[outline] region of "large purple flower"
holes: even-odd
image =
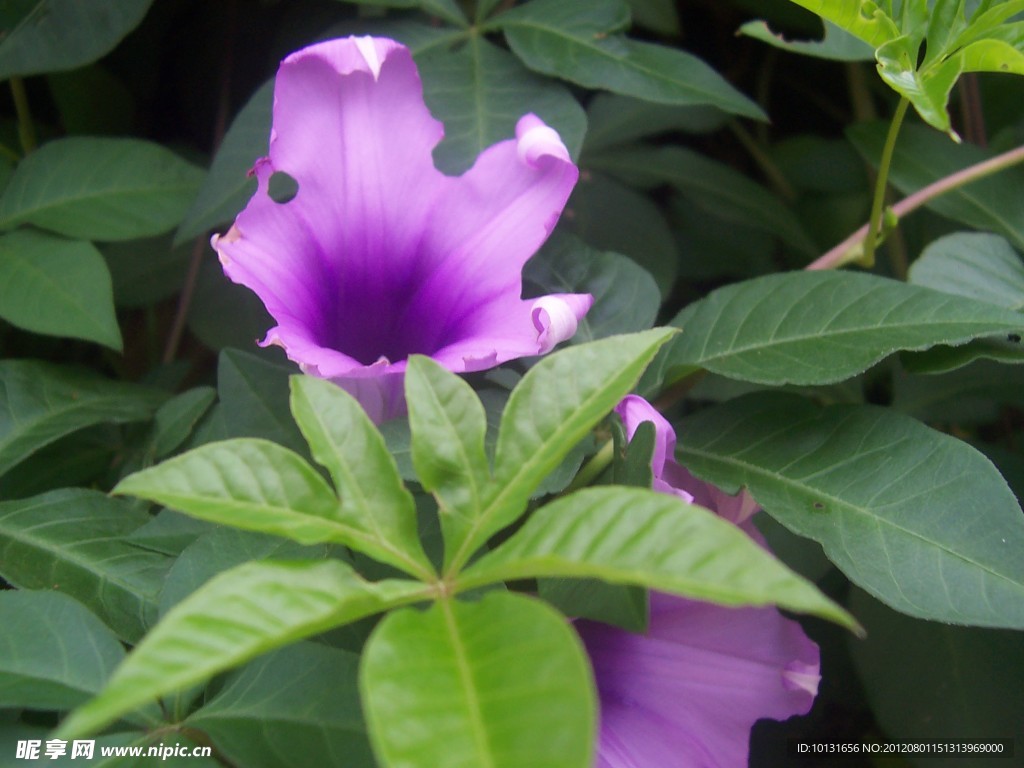
[[[226,234],[212,240],[228,277],[254,290],[277,322],[262,343],[280,345],[305,372],[336,381],[357,396],[375,421],[391,417],[403,410],[402,381],[408,355],[425,353],[456,373],[485,369],[515,358],[545,353],[571,335],[593,300],[589,295],[564,294],[521,300],[521,268],[550,234],[579,175],[557,133],[532,114],[519,119],[515,138],[487,148],[462,177],[446,177],[433,164],[432,151],[443,136],[443,127],[425,108],[419,76],[408,49],[391,40],[365,37],[331,40],[302,49],[283,60],[276,79],[269,156],[256,163],[257,192]],[[289,202],[275,202],[268,193],[272,175],[284,171],[298,183],[298,192]]]
[[[747,765],[750,728],[760,718],[784,719],[810,710],[819,682],[819,652],[796,622],[786,619],[774,608],[729,608],[652,592],[648,633],[639,635],[592,621],[575,622],[592,661],[601,703],[601,722],[597,764],[601,768],[650,768],[668,766],[691,768],[737,768]],[[630,395],[617,408],[630,438],[643,420],[655,422],[656,448],[652,463],[658,488],[689,497],[756,535],[749,519],[756,508],[747,494],[734,498],[697,480],[673,460],[676,435],[669,424],[644,399]]]

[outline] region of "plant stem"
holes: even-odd
[[[18,134],[24,155],[30,154],[37,146],[35,133],[23,80],[17,76],[11,76],[10,83],[18,124]]]
[[[895,204],[892,208],[893,214],[900,219],[945,193],[957,189],[975,181],[1024,161],[1024,145],[966,168],[936,181]],[[805,268],[811,270],[817,270],[835,268],[843,265],[847,260],[846,255],[868,236],[869,225],[864,225],[842,242]]]
[[[610,465],[614,455],[614,442],[610,437],[580,470],[562,493],[566,494],[587,486],[595,479]]]
[[[864,243],[862,262],[867,267],[873,266],[878,234],[880,230],[890,167],[898,134],[909,105],[909,100],[903,97],[897,106],[884,145],[877,176],[869,221],[867,237]]]
[[[782,197],[791,202],[796,200],[797,194],[795,190],[776,163],[772,160],[761,146],[743,127],[736,119],[729,122],[728,127],[751,156],[771,185]]]

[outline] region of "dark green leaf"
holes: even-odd
[[[909,372],[923,374],[948,372],[964,366],[977,360],[991,360],[1009,364],[1024,364],[1024,347],[1018,338],[1021,334],[1011,333],[1004,337],[979,339],[957,347],[939,346],[923,352],[912,353],[904,352],[900,354],[901,363]]]
[[[539,253],[528,262],[524,272],[524,284],[537,288],[537,295],[552,293],[588,293],[594,296],[594,304],[579,324],[572,343],[581,343],[616,334],[645,330],[653,325],[661,300],[658,288],[650,274],[630,260],[616,253],[596,251],[574,237],[556,231]]]
[[[627,0],[630,6],[633,21],[639,26],[647,28],[661,35],[670,36],[678,36],[681,32],[679,15],[673,0]]]
[[[42,709],[70,709],[99,691],[112,671],[125,655],[120,642],[101,621],[78,602],[63,593],[38,591],[0,591],[0,624],[5,628],[0,640],[0,707]]]
[[[1024,185],[1024,168],[1007,168],[996,174],[950,191],[931,200],[927,205],[932,210],[946,217],[984,231],[990,231],[1004,236],[1019,250],[1024,250],[1024,200],[1018,192]],[[905,125],[901,130],[890,172],[890,182],[902,193],[907,195],[967,167],[992,157],[993,153],[970,144],[956,144],[924,126]],[[873,164],[880,158],[887,126],[875,123],[853,125],[847,131],[847,135],[861,153]]]
[[[196,728],[209,736],[217,746],[218,751],[234,763],[249,768],[305,768],[334,765],[341,761],[346,768],[370,768],[374,765],[360,709],[357,687],[358,656],[352,653],[311,643],[299,643],[260,657],[231,675],[221,690],[185,721],[186,727]]]
[[[541,74],[560,77],[587,88],[602,89],[659,103],[681,105],[711,105],[728,112],[763,120],[764,114],[756,104],[737,91],[713,69],[697,57],[675,48],[631,40],[617,34],[629,24],[629,9],[622,0],[591,0],[585,3],[560,0],[533,0],[500,15],[491,21],[491,25],[502,29],[513,51],[527,66]]]
[[[26,223],[70,237],[94,240],[126,240],[159,234],[171,229],[178,223],[197,192],[202,180],[203,172],[160,145],[136,139],[70,137],[49,142],[23,160],[18,166],[0,201],[0,229]]]
[[[982,361],[938,376],[904,376],[896,379],[893,386],[892,407],[928,423],[967,425],[992,421],[998,414],[1001,404],[1009,404],[1024,408],[1024,368],[1017,366],[1007,366],[988,361]]]
[[[1024,517],[1012,493],[993,465],[969,445],[930,429],[902,414],[868,406],[817,406],[797,396],[761,392],[704,411],[684,423],[680,459],[695,475],[731,492],[745,484],[763,509],[796,533],[820,541],[830,559],[856,583],[903,613],[940,621],[1001,627],[1024,628]]]
[[[218,364],[218,392],[227,434],[232,437],[258,437],[273,441],[300,453],[306,452],[307,446],[289,411],[289,377],[295,372],[293,368],[271,362],[264,357],[233,349],[228,349],[221,352]]]
[[[179,244],[221,224],[232,221],[245,205],[256,189],[256,181],[248,175],[258,158],[267,155],[270,135],[273,82],[267,82],[258,89],[235,117],[216,152],[208,172],[195,198],[175,234],[175,244]]]
[[[992,234],[960,232],[946,236],[930,244],[910,268],[909,282],[947,293],[965,296],[1018,311],[1024,310],[1024,262],[1004,238]]]
[[[0,476],[26,457],[55,440],[84,427],[105,422],[127,422],[147,420],[166,395],[157,391],[126,383],[111,381],[82,370],[27,360],[0,360]]]
[[[100,244],[98,247],[108,266],[113,286],[114,302],[119,307],[133,308],[149,306],[179,293],[185,280],[192,249],[188,246],[172,247],[171,238],[165,235],[152,238]]]
[[[204,344],[213,350],[223,350],[229,347],[252,349],[274,323],[260,299],[249,289],[231,282],[224,274],[219,262],[207,251],[208,258],[204,260],[199,270],[188,318],[188,329]],[[231,322],[225,322],[225,318],[230,318]]]
[[[1022,331],[1024,317],[1003,308],[868,274],[818,271],[770,275],[721,288],[679,314],[672,323],[686,329],[665,352],[670,381],[673,368],[684,373],[699,366],[729,377],[767,384],[827,384],[851,377],[899,349],[922,349],[939,344],[959,344],[978,336]]]
[[[440,766],[490,766],[494,768],[584,768],[592,764],[596,719],[593,682],[583,646],[564,618],[544,603],[519,595],[493,591],[476,604],[442,600],[426,611],[403,610],[391,614],[380,623],[368,642],[360,667],[360,688],[372,745],[381,764],[428,768]]]
[[[596,579],[574,578],[540,578],[538,582],[538,595],[571,618],[585,618],[620,627],[628,631],[638,633],[646,632],[648,625],[648,607],[647,590],[639,587],[609,583]]]
[[[729,118],[727,113],[710,106],[678,106],[659,104],[619,95],[604,93],[598,93],[587,104],[587,133],[584,144],[584,155],[614,146],[632,143],[639,139],[677,131],[698,134],[710,133],[724,126]]]
[[[83,2],[79,0],[15,0],[7,13],[13,13],[12,26],[0,40],[0,81],[15,75],[29,75],[71,69],[90,63],[104,55],[141,22],[153,0],[105,0],[101,3]]]
[[[95,612],[125,641],[135,642],[156,618],[156,597],[170,562],[168,557],[127,544],[124,538],[149,520],[149,516],[123,501],[85,489],[65,489],[18,501],[0,503],[0,575],[13,585],[26,589],[54,589],[75,597]]]
[[[202,681],[215,674],[245,662],[265,652],[396,605],[415,601],[424,588],[421,584],[405,581],[391,581],[372,584],[362,580],[348,565],[337,561],[266,562],[245,564],[217,576],[173,608],[120,665],[101,694],[76,710],[60,727],[57,738],[75,738],[93,732],[148,701]]]
[[[372,557],[418,577],[429,579],[434,571],[419,542],[413,497],[403,485],[394,460],[388,451],[383,439],[357,401],[334,383],[308,376],[293,376],[291,380],[291,408],[296,420],[311,448],[314,459],[330,471],[341,504],[331,516],[352,532],[345,543]]]
[[[0,235],[0,317],[17,326],[33,332],[95,341],[117,351],[121,350],[122,340],[114,309],[110,275],[102,256],[90,243],[65,239],[30,230],[20,230]]]
[[[432,113],[445,123],[445,138],[434,153],[437,166],[447,174],[460,174],[469,168],[483,150],[497,142],[514,138],[516,122],[526,113],[532,112],[556,129],[573,157],[578,156],[586,128],[585,113],[566,88],[535,75],[524,68],[512,56],[478,36],[472,36],[463,46],[453,51],[436,49],[416,57],[424,84],[424,97]]]
[[[153,434],[151,440],[151,455],[156,459],[164,458],[178,448],[186,441],[198,422],[216,399],[216,391],[211,387],[197,387],[178,395],[162,405],[155,414]]]
[[[795,611],[813,613],[854,629],[858,625],[850,616],[807,581],[793,573],[735,525],[702,508],[687,504],[675,497],[645,489],[614,487],[601,487],[582,490],[552,502],[534,513],[522,528],[506,542],[479,560],[460,577],[461,587],[476,587],[488,583],[541,576],[565,576],[597,578],[617,584],[632,584],[723,605],[778,605]]]

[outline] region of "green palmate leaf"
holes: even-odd
[[[289,411],[290,378],[295,368],[277,364],[257,355],[234,349],[222,351],[218,361],[218,393],[227,434],[232,437],[257,437],[273,441],[300,453],[307,451],[307,446]]]
[[[403,485],[395,463],[382,438],[359,403],[349,394],[333,383],[307,376],[294,376],[291,380],[291,408],[297,422],[312,450],[313,457],[330,472],[341,502],[333,516],[351,533],[346,542],[364,553],[419,577],[429,579],[434,570],[420,545],[413,497]]]
[[[943,237],[930,244],[911,267],[909,277],[910,282],[950,294],[961,295],[1018,311],[1024,310],[1024,262],[1005,239],[994,234],[961,232]]]
[[[490,469],[485,449],[487,422],[483,406],[469,385],[459,377],[447,371],[427,357],[413,356],[409,361],[405,383],[411,431],[411,453],[417,476],[425,489],[437,497],[443,534],[450,549],[461,542],[473,520],[482,513],[490,479]]]
[[[824,37],[817,41],[791,41],[771,31],[767,22],[760,20],[746,23],[739,28],[738,33],[758,39],[775,47],[798,54],[838,61],[866,61],[874,58],[873,47],[860,39],[829,21],[824,21]]]
[[[696,475],[730,492],[744,484],[766,511],[796,533],[820,541],[830,559],[856,583],[903,613],[946,622],[1024,629],[1024,517],[1012,493],[991,462],[965,443],[937,432],[904,415],[869,406],[818,406],[796,396],[759,392],[704,411],[684,423],[685,440],[678,452],[683,463]]]
[[[285,448],[265,440],[240,438],[206,445],[124,478],[114,489],[115,493],[135,495],[167,506],[204,520],[285,537],[304,544],[330,542],[347,543],[350,535],[358,535],[339,520],[339,500],[323,478],[302,458]]]
[[[0,640],[0,707],[20,709],[70,709],[99,691],[112,671],[125,655],[119,640],[98,618],[77,601],[58,592],[0,591],[0,623],[5,628]]]
[[[678,106],[658,104],[615,94],[601,93],[594,96],[587,104],[587,119],[588,123],[584,152],[588,153],[618,145],[630,144],[642,138],[675,131],[698,134],[710,133],[722,127],[729,119],[728,114],[711,106]]]
[[[600,173],[591,172],[578,182],[567,206],[566,220],[571,222],[572,230],[588,243],[599,249],[625,254],[650,273],[663,297],[668,297],[678,276],[680,258],[676,240],[663,213],[649,196],[640,194]]]
[[[422,584],[405,581],[390,581],[371,584],[361,579],[348,565],[337,561],[263,562],[245,564],[217,576],[172,609],[144,639],[117,670],[101,694],[74,712],[59,728],[59,738],[73,738],[92,733],[148,701],[202,681],[219,672],[248,661],[265,652],[396,605],[416,600],[424,588]]]
[[[940,64],[921,70],[915,68],[921,40],[904,35],[879,47],[876,53],[879,74],[886,83],[910,102],[925,122],[959,140],[957,134],[952,131],[948,109],[949,96],[953,87],[963,70],[964,62],[962,52],[951,56]]]
[[[120,330],[115,317],[110,274],[102,256],[90,243],[66,240],[30,230],[21,230],[0,235],[0,317],[17,326],[33,332],[95,341],[118,351],[122,345]]]
[[[100,240],[124,240],[154,235],[171,229],[178,223],[198,190],[202,180],[203,172],[160,145],[135,139],[119,139],[72,137],[49,142],[21,162],[0,199],[0,230],[26,223],[70,237]]]
[[[875,48],[899,36],[900,30],[895,21],[882,10],[885,3],[877,3],[870,0],[791,0],[796,4],[808,9]]]
[[[6,79],[14,75],[27,75],[72,69],[94,61],[115,47],[117,43],[141,22],[153,0],[108,0],[102,3],[83,3],[76,0],[11,0],[3,10],[10,27],[0,41],[0,79]]]
[[[167,395],[132,384],[111,381],[82,370],[27,360],[0,360],[0,476],[22,460],[46,445],[81,428],[105,422],[127,422],[147,420]]]
[[[766,276],[721,288],[680,313],[672,322],[685,330],[663,354],[669,381],[699,366],[728,377],[766,384],[827,384],[851,377],[899,349],[922,349],[939,344],[959,344],[979,336],[1022,331],[1024,317],[1003,308],[867,274],[831,272],[798,272]]]
[[[774,195],[765,188],[732,168],[680,147],[667,147],[658,149],[648,148],[617,152],[589,159],[592,166],[621,177],[628,181],[647,186],[670,184],[682,194],[691,204],[728,221],[769,232],[803,253],[810,255],[816,252],[816,248],[793,213]]]
[[[240,212],[256,189],[256,180],[247,174],[258,158],[265,156],[268,150],[273,96],[273,82],[269,81],[258,88],[235,117],[218,148],[200,189],[175,234],[175,245],[202,234],[212,228],[230,221]]]
[[[361,714],[357,686],[358,655],[350,652],[306,642],[292,645],[261,657],[229,676],[223,688],[185,721],[185,726],[206,733],[217,746],[217,750],[234,764],[254,768],[305,768],[342,763],[347,768],[370,767],[374,765]]]
[[[156,596],[171,560],[165,556],[136,547],[124,541],[126,536],[149,520],[149,516],[122,501],[85,489],[65,489],[18,501],[0,502],[0,575],[14,586],[26,589],[54,589],[75,597],[103,619],[124,641],[135,642],[156,618]]]
[[[616,336],[563,350],[544,359],[530,370],[514,390],[503,413],[494,462],[494,479],[483,513],[475,520],[463,544],[445,560],[448,565],[457,570],[489,536],[517,519],[524,511],[532,492],[600,420],[628,393],[656,352],[673,334],[668,329],[654,329],[626,336]]]
[[[1005,236],[1018,250],[1024,250],[1024,201],[1018,192],[1024,184],[1024,168],[1007,168],[999,173],[947,192],[928,202],[927,207],[942,215],[980,230],[993,232]],[[906,125],[902,128],[890,171],[890,181],[902,194],[909,194],[958,171],[992,157],[993,153],[969,144],[956,144],[922,126]],[[847,131],[847,136],[861,153],[872,163],[877,164],[882,152],[887,126],[877,123],[852,125]]]
[[[442,600],[426,611],[403,610],[385,617],[368,642],[360,668],[360,688],[373,748],[381,765],[432,768],[439,766],[490,766],[494,768],[583,768],[592,764],[596,717],[593,684],[584,649],[565,618],[540,601],[518,595],[494,591],[475,604]]]
[[[439,168],[449,174],[459,174],[471,167],[480,153],[492,144],[515,137],[515,124],[524,113],[532,112],[556,129],[573,157],[578,156],[586,128],[585,113],[569,92],[563,87],[539,77],[525,69],[512,56],[478,36],[473,36],[457,50],[435,49],[416,56],[424,84],[424,96],[431,112],[445,123],[445,138],[435,151],[435,160]]]
[[[677,49],[628,39],[618,34],[629,24],[629,8],[622,0],[592,0],[588,2],[566,2],[562,0],[532,0],[494,18],[489,25],[502,28],[514,53],[530,68],[542,74],[560,77],[588,88],[601,89],[660,103],[682,105],[706,104],[737,114],[764,120],[764,113],[756,104],[736,90],[712,68],[696,57]]]
[[[588,293],[594,296],[594,304],[579,324],[573,343],[586,342],[616,334],[634,332],[649,328],[653,325],[661,300],[658,287],[649,273],[629,259],[616,253],[596,251],[572,236],[557,231],[545,244],[540,253],[529,261],[524,271],[524,281],[527,286],[537,289],[537,295],[555,293]]]
[[[538,510],[510,540],[479,560],[460,577],[460,585],[467,588],[502,581],[541,576],[591,577],[622,584],[633,584],[728,606],[774,604],[796,611],[814,613],[855,629],[856,621],[803,578],[796,575],[736,526],[704,509],[647,489],[611,487],[586,489],[557,500]]]

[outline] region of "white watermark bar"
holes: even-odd
[[[791,739],[787,740],[787,755],[798,758],[843,757],[900,756],[948,758],[955,757],[1010,759],[1014,758],[1014,739],[1005,739],[942,738],[938,739],[889,740],[883,741],[869,740],[845,742]]]
[[[19,740],[16,745],[15,758],[19,760],[53,760],[64,757],[71,759],[91,760],[95,757],[150,757],[166,761],[169,757],[211,757],[212,747],[185,745],[179,743],[142,746],[100,746],[97,751],[95,740],[79,740],[69,741],[57,739],[47,740]]]

